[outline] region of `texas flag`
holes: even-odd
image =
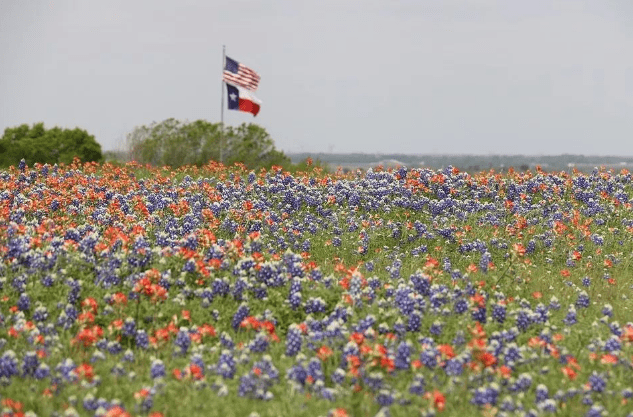
[[[238,110],[242,111],[249,112],[256,116],[260,110],[261,101],[249,93],[246,89],[226,83],[228,100],[228,109]]]

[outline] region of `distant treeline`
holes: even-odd
[[[380,165],[387,167],[402,165],[412,168],[417,167],[436,169],[441,169],[450,165],[463,171],[472,172],[487,171],[491,169],[498,171],[505,171],[511,167],[519,171],[535,170],[538,165],[545,171],[552,172],[578,170],[584,172],[590,172],[595,168],[601,168],[621,170],[625,169],[633,171],[633,157],[577,155],[570,154],[534,156],[528,155],[422,155],[404,154],[330,153],[287,153],[286,155],[294,162],[302,161],[309,157],[328,165],[332,170],[340,167],[345,170],[358,169],[366,169]]]

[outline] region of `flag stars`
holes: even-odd
[[[235,93],[231,93],[230,95],[229,93],[229,97],[231,101],[236,101],[237,99],[237,95]]]

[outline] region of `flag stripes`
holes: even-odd
[[[252,91],[256,91],[261,77],[256,72],[244,65],[226,56],[225,68],[223,74],[223,78],[225,82],[238,85]]]

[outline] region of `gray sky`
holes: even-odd
[[[249,113],[225,110],[225,122],[232,125],[253,121],[267,129],[279,149],[289,152],[307,151],[484,154],[560,154],[633,155],[633,2],[627,0],[355,0],[284,1],[226,0],[220,1],[166,0],[0,0],[0,131],[24,123],[45,122],[46,126],[80,127],[95,135],[105,151],[124,147],[124,136],[136,126],[171,118],[219,122],[223,43],[229,56],[259,72],[262,78],[256,96],[263,101],[261,113],[254,119]]]

